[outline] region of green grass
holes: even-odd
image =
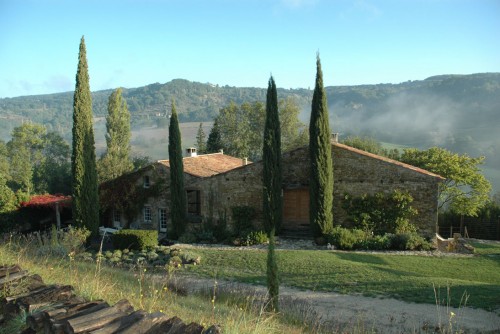
[[[482,255],[493,255],[500,256],[500,242],[495,243],[491,242],[486,243],[482,242],[471,242],[471,244],[475,249],[475,254]]]
[[[435,304],[434,287],[445,292],[448,286],[451,291],[451,305],[458,307],[465,292],[469,297],[467,306],[492,310],[500,308],[499,295],[500,297],[500,257],[492,257],[485,254],[492,248],[481,248],[479,256],[469,257],[440,257],[393,255],[305,250],[277,251],[282,284],[300,289],[320,291],[330,291],[348,294],[362,294],[368,296],[389,297],[411,302]],[[196,249],[202,255],[203,265],[186,269],[190,273],[205,277],[214,277],[261,285],[265,285],[265,264],[266,252],[253,250],[224,250]],[[499,251],[496,246],[494,252]]]
[[[36,256],[37,250],[35,245],[21,246],[0,243],[0,265],[7,265],[18,264],[24,269],[28,270],[33,274],[39,274],[46,284],[69,284],[73,286],[77,295],[82,296],[90,300],[102,299],[112,304],[124,298],[128,299],[136,310],[141,309],[151,313],[160,311],[171,317],[176,316],[182,319],[185,323],[196,322],[208,327],[212,324],[220,324],[226,333],[246,333],[253,334],[276,333],[287,333],[291,334],[310,333],[306,324],[290,320],[283,316],[261,312],[260,304],[249,299],[246,304],[237,305],[230,300],[218,300],[212,301],[211,295],[192,295],[184,296],[172,291],[172,286],[166,280],[158,281],[158,274],[165,278],[169,275],[166,270],[154,271],[155,276],[150,275],[150,269],[136,268],[128,270],[95,265],[97,264],[90,262],[70,261],[69,257],[59,256]],[[0,333],[16,333],[25,328],[24,320],[20,316],[7,324],[0,325]],[[0,291],[0,298],[2,298],[5,291]]]

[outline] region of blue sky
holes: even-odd
[[[164,83],[177,78],[200,82],[241,87],[266,87],[269,75],[273,74],[279,88],[308,88],[314,85],[316,51],[320,52],[326,86],[386,83],[398,83],[409,80],[420,80],[436,74],[467,74],[481,72],[500,72],[500,0],[389,0],[385,1],[311,0],[48,0],[0,0],[0,97],[42,94],[73,90],[77,63],[78,46],[81,36],[85,34],[91,89],[96,90],[121,87],[131,88],[157,82]]]

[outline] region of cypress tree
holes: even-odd
[[[99,218],[99,208],[98,187],[96,165],[95,145],[92,121],[92,101],[89,83],[88,67],[87,63],[85,41],[82,35],[79,51],[79,57],[73,106],[72,153],[72,172],[73,220],[76,226],[85,227],[89,229],[94,236],[98,234]]]
[[[216,153],[223,149],[222,140],[220,130],[218,123],[218,117],[216,117],[214,121],[214,123],[208,137],[206,148],[206,153]]]
[[[133,166],[129,157],[131,132],[130,127],[130,115],[126,102],[122,96],[122,89],[118,87],[110,96],[108,102],[108,114],[106,118],[106,130],[107,128],[106,139],[107,149],[106,153],[99,163],[99,173],[100,181],[104,181],[115,178],[131,170]]]
[[[204,131],[203,128],[203,123],[200,123],[196,138],[197,142],[197,147],[198,153],[202,154],[205,153],[206,149],[206,144],[205,140],[206,136]]]
[[[310,141],[309,145],[311,169],[310,174],[310,205],[309,212],[311,228],[314,236],[318,237],[329,232],[333,227],[333,214],[332,210],[333,200],[333,166],[331,152],[331,146],[329,120],[329,116],[323,82],[323,77],[319,55],[317,55],[317,69],[316,80],[312,103],[310,123],[309,127]]]
[[[184,188],[183,160],[181,144],[181,136],[179,128],[178,119],[174,101],[172,101],[171,114],[169,128],[169,141],[168,145],[170,172],[170,193],[171,197],[170,204],[171,218],[175,237],[181,236],[185,230],[186,218],[186,194]]]
[[[282,220],[282,213],[283,203],[281,194],[282,190],[281,141],[279,114],[276,86],[273,77],[270,77],[268,85],[266,104],[266,118],[263,143],[263,206],[264,224],[269,237],[269,245],[267,259],[267,284],[269,295],[268,309],[275,312],[279,311],[278,297],[279,295],[279,285],[278,268],[275,253],[275,232],[279,230]]]
[[[274,228],[278,233],[280,229],[282,220],[282,209],[283,205],[282,198],[282,177],[281,154],[281,138],[278,105],[276,86],[273,78],[271,76],[268,85],[266,104],[266,118],[264,131],[263,150],[263,208],[264,224],[268,233]]]

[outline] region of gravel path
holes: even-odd
[[[367,297],[356,295],[346,295],[330,292],[303,291],[293,288],[280,286],[281,312],[299,314],[313,322],[319,322],[338,332],[367,331],[374,331],[378,333],[435,333],[440,327],[446,333],[500,333],[500,310],[493,312],[466,307],[462,308],[455,308],[430,304],[423,304],[409,303],[388,298],[387,299]],[[219,280],[216,284],[213,280],[188,277],[179,277],[179,284],[185,287],[189,287],[190,292],[205,290],[208,294],[216,285],[219,291],[249,295],[265,300],[266,291],[265,287]],[[315,245],[309,240],[281,240],[277,249],[327,249]],[[471,256],[434,252],[389,252],[395,254],[437,256]],[[175,245],[184,248],[208,247],[239,250],[241,248],[218,245]],[[260,249],[268,247],[262,245],[250,247],[250,249]]]

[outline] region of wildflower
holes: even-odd
[[[450,318],[453,318],[455,315],[456,314],[452,311],[450,311]]]

